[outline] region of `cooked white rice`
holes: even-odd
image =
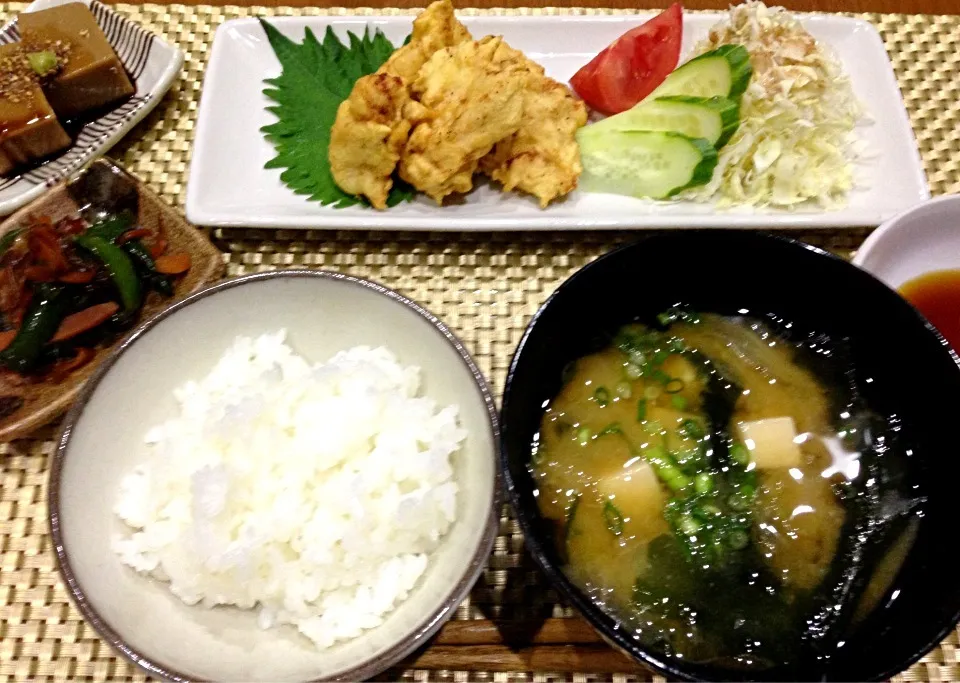
[[[175,391],[180,415],[148,431],[145,461],[123,479],[115,512],[133,531],[114,539],[113,546],[123,562],[168,583],[171,591],[184,602],[211,607],[221,604],[259,610],[259,625],[292,624],[322,648],[378,625],[410,592],[427,566],[429,555],[455,520],[457,489],[450,460],[467,434],[457,425],[457,406],[438,407],[431,399],[419,397],[419,368],[401,366],[387,348],[355,347],[312,366],[286,345],[284,331],[254,339],[238,337],[207,377]]]

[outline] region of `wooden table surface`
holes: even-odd
[[[904,13],[932,14],[960,14],[960,0],[783,0],[779,2],[772,0],[768,4],[779,4],[798,11]],[[374,7],[378,6],[401,7],[421,7],[429,4],[424,0],[151,0],[160,3],[256,6]],[[666,7],[673,0],[576,0],[570,3],[559,0],[455,0],[459,7],[526,7],[569,6],[615,8],[643,8]],[[733,0],[683,0],[683,7],[690,9],[726,9]]]

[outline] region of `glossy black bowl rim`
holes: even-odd
[[[326,678],[312,679],[312,683],[329,680],[348,681],[367,679],[382,672],[426,643],[454,613],[480,576],[493,547],[498,532],[502,498],[500,461],[496,456],[500,434],[498,414],[493,396],[485,377],[460,339],[437,317],[415,301],[377,282],[341,273],[316,269],[285,269],[251,274],[223,280],[208,286],[176,302],[144,322],[120,342],[86,382],[66,417],[51,461],[48,482],[48,520],[58,571],[70,597],[87,623],[117,651],[152,677],[180,683],[196,680],[162,662],[144,656],[110,625],[88,599],[73,570],[61,530],[60,481],[73,429],[81,417],[90,398],[106,375],[125,352],[141,337],[176,312],[222,291],[266,280],[297,278],[340,282],[367,289],[411,310],[442,335],[468,369],[485,405],[493,444],[491,456],[494,460],[492,493],[483,527],[479,531],[476,546],[463,574],[441,601],[437,608],[424,616],[404,637],[375,657],[365,659]]]
[[[562,282],[532,316],[512,356],[504,386],[500,419],[501,438],[500,442],[501,470],[508,496],[524,536],[525,546],[551,583],[562,595],[593,627],[604,640],[632,658],[668,676],[684,680],[701,680],[671,657],[664,656],[630,638],[624,629],[609,626],[609,617],[573,584],[559,567],[549,560],[544,540],[540,538],[533,520],[520,506],[518,486],[511,473],[506,434],[510,429],[506,417],[511,395],[511,387],[524,349],[541,316],[583,273],[603,266],[604,261],[647,241],[676,236],[675,233],[654,232],[619,246],[601,255],[572,274]],[[754,240],[759,244],[779,244],[802,249],[819,256],[843,263],[896,294],[894,290],[871,273],[828,251],[795,238],[779,234],[731,229],[694,229],[683,231],[683,236],[695,238],[699,235],[729,234],[741,239]],[[894,669],[874,673],[869,680],[885,680],[911,666],[943,640],[960,623],[960,607],[950,621],[941,627],[932,639]],[[923,325],[951,355],[956,366],[960,371],[960,358],[943,336],[916,308],[911,305],[918,323]]]

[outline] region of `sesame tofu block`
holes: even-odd
[[[47,51],[55,53],[58,59],[58,70],[52,77],[43,79],[43,88],[50,105],[59,117],[68,119],[93,110],[101,109],[133,94],[135,90],[122,64],[87,6],[77,1],[35,12],[19,14],[18,24],[25,49],[36,52]]]
[[[61,125],[39,86],[19,45],[15,43],[0,46],[0,175],[7,175],[17,166],[41,159],[62,150],[71,144],[71,140]]]

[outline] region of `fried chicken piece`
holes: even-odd
[[[439,50],[472,40],[471,34],[455,17],[453,5],[450,0],[436,0],[417,16],[413,23],[413,29],[409,43],[395,50],[379,71],[401,77],[409,84],[414,82],[422,66]]]
[[[393,183],[392,175],[408,137],[410,123],[404,115],[404,109],[411,102],[408,89],[402,78],[384,73],[376,73],[359,78],[349,97],[340,104],[334,124],[331,129],[328,154],[332,176],[339,187],[349,194],[366,196],[375,208],[384,209]]]
[[[481,158],[488,154],[496,143],[517,132],[523,115],[523,87],[526,76],[526,66],[499,37],[488,37],[480,41],[472,41],[436,52],[423,67],[412,87],[413,95],[425,109],[421,118],[412,121],[413,127],[400,160],[399,173],[402,178],[440,203],[448,194],[469,192],[473,185],[472,179]]]
[[[337,185],[347,193],[366,196],[375,208],[384,209],[393,182],[392,177],[410,129],[409,116],[418,116],[419,108],[411,101],[408,89],[422,66],[436,51],[471,39],[469,32],[456,18],[450,0],[437,0],[415,18],[410,43],[397,49],[376,73],[358,79],[347,99],[341,103],[332,129],[328,151],[332,175]]]
[[[505,192],[517,189],[536,196],[542,209],[553,200],[569,193],[577,186],[578,179],[583,169],[580,160],[579,146],[575,138],[576,131],[587,123],[588,116],[584,103],[573,96],[569,88],[545,75],[542,67],[518,52],[514,50],[524,62],[527,73],[523,89],[523,115],[519,129],[514,135],[498,143],[490,154],[481,159],[480,170],[502,184]]]

